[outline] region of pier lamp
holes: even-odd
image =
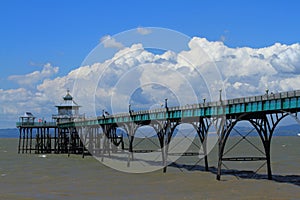
[[[269,92],[269,91],[268,87],[265,91],[266,93],[267,96]]]
[[[203,103],[205,104],[206,99],[207,98],[203,97]]]
[[[165,108],[168,108],[167,102],[168,100],[166,97],[165,102]]]
[[[131,113],[132,109],[131,111],[131,104],[129,104],[128,109],[129,109],[129,113]]]
[[[220,89],[219,92],[220,93],[219,97],[219,101],[222,101],[222,89]]]

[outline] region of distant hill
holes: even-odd
[[[276,127],[275,131],[274,132],[274,136],[297,136],[297,135],[300,131],[300,125],[298,124],[293,124],[295,125],[280,126]],[[249,136],[256,136],[258,135],[256,131],[257,130],[253,130],[253,127],[238,127],[238,126],[235,128],[237,131],[232,130],[231,136],[235,136],[240,134],[237,133],[238,130],[241,134],[245,135],[250,132]]]
[[[297,136],[298,133],[300,133],[300,126],[299,124],[295,124],[295,125],[284,126],[280,126],[275,129],[275,133],[273,133],[277,136]]]
[[[282,126],[278,126],[275,130],[274,136],[297,136],[298,133],[300,133],[300,125],[296,124],[292,125]],[[256,130],[253,130],[253,127],[241,127],[237,126],[231,133],[231,136],[238,136],[240,132],[240,134],[245,135],[250,132],[249,136],[257,136],[257,134]],[[0,138],[18,138],[19,136],[19,132],[17,128],[11,128],[9,129],[0,129]],[[238,130],[239,132],[239,133],[237,132]]]
[[[0,138],[18,138],[19,136],[19,130],[16,128],[11,128],[9,129],[0,129]]]

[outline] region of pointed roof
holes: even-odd
[[[64,101],[65,102],[63,102],[58,105],[55,106],[57,107],[82,107],[78,105],[73,99],[73,98],[70,93],[70,91],[68,88],[66,96],[63,97]]]
[[[20,117],[22,118],[35,118],[33,114],[30,112],[25,112],[23,116]]]
[[[70,100],[71,102],[73,99],[73,97],[71,96],[69,92],[71,91],[68,89],[67,88],[67,93],[65,97],[62,98],[66,101]]]

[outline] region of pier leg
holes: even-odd
[[[59,154],[61,149],[61,136],[62,132],[61,128],[58,129],[57,142],[57,154]]]
[[[222,117],[219,124],[217,129],[217,133],[219,137],[218,146],[218,159],[217,174],[216,179],[219,180],[220,180],[221,176],[222,162],[224,149],[226,141],[226,135],[229,136],[228,132],[230,132],[230,130],[228,130],[228,126],[226,124],[226,118],[224,117]],[[218,125],[218,122],[217,123]],[[230,123],[231,125],[231,122]]]
[[[26,154],[28,150],[28,146],[29,134],[29,128],[27,128],[26,131],[26,147],[25,152]]]
[[[270,151],[270,141],[265,141],[265,146],[264,144],[266,157],[267,166],[267,170],[268,180],[272,180],[272,173],[271,166]]]
[[[84,128],[82,127],[80,127],[78,131],[80,132],[78,133],[80,138],[79,137],[80,142],[79,140],[80,144],[82,153],[82,158],[84,158],[85,154],[85,141],[83,133]]]
[[[67,143],[67,147],[68,157],[70,156],[70,152],[72,137],[71,139],[72,135],[72,129],[70,128],[68,128],[68,135],[69,135]]]
[[[19,131],[19,138],[18,151],[18,155],[20,152],[21,145],[22,135],[22,129],[20,126]]]
[[[43,128],[40,129],[41,135],[40,141],[41,143],[41,153],[44,153],[44,135]]]
[[[206,142],[202,144],[203,146],[204,157],[205,171],[209,171],[208,162],[207,150],[206,141],[204,141]]]
[[[161,151],[162,165],[163,169],[163,173],[166,173],[167,171],[167,162],[166,158],[165,143],[165,128],[156,128],[157,130],[157,136],[158,138]],[[159,125],[158,127],[160,127]]]
[[[22,149],[22,153],[24,153],[25,139],[25,131],[27,130],[24,130],[28,128],[24,128],[23,131],[23,138]]]
[[[106,142],[108,153],[109,158],[111,155],[112,146],[111,143],[112,143],[111,140],[111,132],[110,134],[111,130],[110,128],[108,135],[107,142],[107,144]]]
[[[51,153],[52,149],[51,138],[50,130],[51,129],[47,128],[47,147],[48,151],[46,152]]]
[[[92,133],[93,135],[92,131],[92,128],[88,128],[87,131],[88,129],[88,135],[89,137],[88,142],[89,142],[88,146],[88,150],[90,154],[93,154],[93,138]]]
[[[193,124],[195,129],[197,130],[197,133],[201,143],[200,145],[202,145],[203,149],[204,159],[205,171],[208,171],[208,164],[207,147],[207,142],[208,132],[210,125],[210,120],[208,119],[200,118],[199,121],[194,124]]]
[[[64,128],[64,133],[63,138],[64,136],[63,140],[64,144],[63,142],[63,153],[68,153],[68,143],[69,145],[68,140],[69,142],[67,127],[65,130]]]
[[[40,138],[39,129],[37,129],[36,141],[36,145],[34,146],[36,146],[36,150],[35,153],[39,154],[40,152]]]
[[[30,153],[31,155],[32,147],[32,127],[30,130]]]
[[[130,167],[130,161],[134,159],[133,152],[133,145],[134,137],[135,136],[131,135],[127,138],[129,138],[129,147],[128,152],[129,150],[128,158],[127,167]]]
[[[55,128],[54,131],[54,153],[57,153],[57,128]]]
[[[123,151],[125,147],[124,148],[124,143],[123,136],[122,134],[121,141],[121,145],[122,151]]]
[[[162,150],[163,168],[163,173],[166,173],[168,164],[168,154],[169,146],[173,133],[175,129],[178,124],[177,122],[172,122],[168,119],[166,122],[165,127],[163,129],[163,135],[161,139]]]
[[[167,149],[168,145],[166,145],[165,147],[164,145],[163,152],[163,173],[166,173],[167,171],[167,162],[168,148]]]
[[[219,148],[218,159],[217,174],[217,175],[216,179],[219,180],[220,180],[221,176],[222,161],[222,157],[221,146],[220,148],[221,144],[219,144]]]
[[[167,165],[169,164],[167,164],[169,144],[169,134],[171,134],[167,131],[169,131],[169,127],[167,127],[165,131],[165,135],[166,134],[164,138],[164,146],[162,150],[163,150],[163,173],[166,173],[167,171]]]
[[[106,147],[107,149],[106,145],[107,141],[106,142],[107,138],[107,137],[105,133],[103,133],[102,144],[101,159],[102,163],[104,160],[104,155],[106,152]],[[105,131],[104,129],[103,131]]]
[[[221,176],[222,164],[224,151],[225,145],[226,142],[225,133],[221,133],[221,135],[219,139],[219,145],[218,160],[217,176],[216,179],[219,180],[220,180]],[[228,136],[228,135],[226,136],[227,138]]]
[[[22,129],[20,126],[19,131],[19,138],[18,151],[18,155],[20,152],[21,145],[22,135]]]

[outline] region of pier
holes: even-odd
[[[210,128],[214,126],[218,137],[218,155],[217,180],[220,180],[222,173],[222,169],[224,162],[252,162],[265,161],[268,179],[272,180],[271,154],[270,156],[271,141],[274,131],[281,120],[288,116],[291,116],[297,119],[297,114],[300,108],[300,90],[270,94],[266,89],[266,94],[262,95],[224,100],[221,99],[215,102],[205,102],[196,104],[174,107],[168,107],[166,99],[164,108],[140,111],[132,111],[129,104],[129,109],[127,113],[121,113],[109,115],[104,115],[93,118],[85,118],[81,116],[76,112],[66,117],[58,117],[56,123],[35,123],[33,117],[25,117],[21,118],[23,121],[17,123],[20,132],[18,153],[66,153],[69,155],[75,153],[84,155],[87,152],[99,155],[103,157],[108,156],[113,152],[119,151],[128,153],[129,167],[130,165],[130,160],[134,160],[133,154],[139,151],[148,152],[152,150],[135,150],[133,146],[137,130],[145,126],[149,126],[155,129],[157,141],[161,153],[163,172],[167,172],[167,161],[170,154],[168,146],[174,138],[174,131],[176,127],[182,124],[190,124],[195,130],[199,139],[199,146],[202,146],[204,155],[203,159],[205,171],[209,171],[209,166],[207,156],[207,139]],[[263,156],[242,156],[227,157],[224,150],[231,133],[235,126],[242,121],[246,121],[250,123],[256,131],[263,146]],[[121,128],[127,134],[126,143],[124,146],[125,138],[116,131]],[[68,95],[67,101],[73,101],[69,94]],[[242,138],[247,139],[247,135]]]

